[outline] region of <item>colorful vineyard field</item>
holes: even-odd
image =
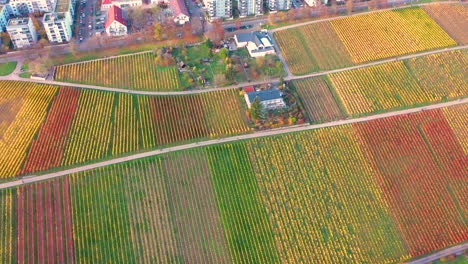
[[[392,57],[404,54],[456,45],[456,43],[429,15],[419,8],[406,8],[397,10],[378,12],[357,16],[334,20],[331,22],[335,30],[352,58],[353,62],[358,63],[385,58]]]
[[[17,235],[16,237],[17,231],[15,227],[17,222],[16,199],[17,192],[13,189],[9,189],[0,191],[0,263],[15,263],[17,258]]]
[[[415,78],[426,93],[436,100],[448,100],[462,97],[468,95],[468,78],[466,77],[468,73],[468,51],[464,50],[460,51],[456,51],[440,53],[431,55],[414,58],[405,61],[407,68],[411,71]]]
[[[16,205],[17,207],[17,257],[18,263],[36,262],[43,263],[72,263],[74,260],[74,252],[72,224],[72,217],[69,188],[69,177],[54,180],[48,182],[25,186],[18,189]]]
[[[65,65],[57,66],[55,76],[55,80],[60,81],[103,86],[127,89],[155,91],[172,91],[181,90],[179,76],[176,67],[164,67],[156,65],[155,60],[155,55],[151,52],[134,55],[125,55],[120,57],[90,61]]]
[[[341,119],[347,116],[347,114],[341,105],[342,104],[340,100],[331,89],[333,89],[326,79],[327,78],[311,78],[307,79],[299,80],[292,82],[304,105],[312,123],[319,123]]]
[[[449,35],[461,45],[465,45],[468,44],[468,33],[466,29],[468,28],[468,9],[465,5],[459,4],[433,4],[424,6],[423,8]]]
[[[442,248],[454,243],[465,241],[468,237],[468,231],[466,219],[463,213],[467,211],[466,195],[461,191],[467,187],[466,174],[468,167],[468,159],[440,110],[436,110],[421,114],[379,120],[366,124],[357,124],[355,127],[368,148],[367,157],[372,162],[377,171],[377,178],[395,220],[411,255],[416,256]]]
[[[352,65],[351,58],[332,26],[330,22],[322,22],[300,27],[296,29],[285,30],[276,32],[275,36],[281,49],[282,54],[287,61],[289,69],[296,75],[301,75],[320,70],[327,70],[346,67]]]
[[[1,259],[47,261],[52,255],[56,261],[73,259],[77,263],[99,262],[228,263],[295,263],[299,262],[326,263],[401,263],[421,255],[466,241],[468,237],[468,231],[465,213],[468,209],[466,173],[468,162],[454,127],[467,128],[462,105],[359,123],[197,148],[82,172],[46,182],[0,191],[1,218],[0,231]]]
[[[330,20],[278,31],[274,35],[291,72],[295,75],[303,75],[313,72],[347,67],[356,64],[423,51],[452,46],[457,44],[423,9],[416,7],[371,13]],[[448,6],[445,10],[450,13],[454,13],[454,17],[445,19],[455,23],[447,22],[447,28],[451,28],[452,24],[456,24],[453,30],[459,31],[455,28],[462,28],[467,19],[460,18],[466,11],[466,7],[458,6],[453,7],[444,3],[443,7]],[[464,33],[456,33],[458,39],[463,38]]]
[[[18,174],[28,174],[62,166],[70,166],[142,150],[173,144],[178,144],[196,139],[220,137],[250,132],[249,128],[244,120],[240,101],[236,90],[230,90],[183,96],[143,96],[88,90],[4,81],[0,83],[6,89],[0,89],[0,108],[5,110],[0,115],[0,149],[2,153],[11,153],[0,157],[0,178],[12,177]]]
[[[410,106],[420,104],[426,102],[433,102],[437,100],[426,93],[414,78],[412,78],[411,73],[405,66],[402,61],[388,63],[366,68],[362,68],[354,70],[332,74],[329,77],[333,86],[342,100],[348,113],[357,115],[366,113],[398,108],[402,106]]]
[[[373,66],[333,73],[321,78],[314,77],[293,81],[293,84],[313,123],[340,119],[350,116],[357,116],[386,111],[451,100],[468,96],[468,83],[466,77],[468,73],[468,52],[462,50],[458,51],[450,51],[398,61],[394,61]]]
[[[16,174],[20,168],[23,161],[26,157],[28,147],[34,136],[47,114],[47,109],[57,90],[57,87],[48,85],[27,83],[12,81],[0,81],[0,109],[2,110],[0,116],[3,120],[0,120],[0,178],[10,177]]]

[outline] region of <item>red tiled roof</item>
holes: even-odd
[[[112,5],[110,9],[108,11],[108,18],[105,25],[105,28],[108,28],[112,22],[116,21],[126,26],[127,25],[125,20],[123,18],[123,14],[122,9],[115,5]]]
[[[112,3],[112,0],[103,0],[102,3],[102,5],[107,5]]]
[[[184,0],[170,0],[170,2],[169,4],[172,8],[175,14],[175,16],[179,16],[181,14],[188,16],[189,16],[187,8],[185,4]]]
[[[254,87],[252,86],[247,86],[249,87],[245,87],[243,88],[244,92],[248,93],[249,92],[254,92]]]

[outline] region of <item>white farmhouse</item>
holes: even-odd
[[[184,0],[170,0],[169,5],[172,9],[174,16],[174,23],[181,25],[185,25],[184,24],[189,22],[190,21],[190,17]]]
[[[122,9],[115,5],[112,5],[110,9],[108,11],[108,18],[106,22],[105,27],[106,33],[110,36],[123,36],[127,34],[127,26],[126,22],[123,18],[123,13]]]
[[[267,32],[263,31],[259,32],[255,32],[247,33],[242,33],[234,35],[235,42],[238,48],[246,47],[251,57],[260,57],[264,56],[268,54],[276,54],[274,47],[273,42]]]

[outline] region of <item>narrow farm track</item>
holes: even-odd
[[[265,81],[252,82],[248,83],[242,83],[225,87],[205,89],[201,90],[165,92],[143,91],[132,90],[109,87],[97,86],[93,85],[75,84],[47,80],[45,81],[25,79],[11,75],[6,77],[1,77],[0,80],[14,80],[26,82],[31,82],[62,86],[72,86],[77,88],[98,90],[123,93],[143,95],[182,95],[197,94],[223,90],[228,90],[246,86],[258,85],[266,83]],[[289,81],[302,79],[347,71],[357,69],[370,67],[386,63],[393,62],[397,60],[402,60],[420,57],[449,51],[462,50],[467,49],[468,45],[461,46],[458,46],[423,52],[386,59],[358,65],[344,68],[326,71],[322,71],[300,76],[294,76],[290,73],[288,68],[286,66],[287,76],[284,80]],[[272,79],[268,82],[276,82],[280,79]]]
[[[56,178],[70,174],[91,170],[98,168],[130,161],[140,159],[172,152],[205,146],[214,145],[224,143],[263,137],[279,135],[289,133],[343,125],[364,122],[401,115],[405,115],[417,112],[441,108],[468,103],[468,98],[465,98],[454,101],[409,109],[391,112],[358,118],[348,119],[313,125],[304,125],[257,132],[249,134],[211,140],[182,145],[155,150],[112,159],[92,164],[81,166],[74,168],[46,174],[38,176],[34,175],[22,177],[22,179],[0,184],[0,189],[4,189]]]

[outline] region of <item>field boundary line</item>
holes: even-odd
[[[254,133],[230,137],[215,139],[159,149],[135,154],[81,166],[38,176],[32,175],[23,176],[22,179],[0,184],[0,190],[23,185],[47,180],[64,176],[70,174],[77,173],[126,162],[156,156],[167,153],[206,146],[219,144],[264,137],[273,136],[290,133],[317,129],[352,124],[365,122],[384,118],[410,114],[428,110],[436,109],[468,103],[468,98],[464,98],[449,102],[442,103],[409,109],[390,112],[363,117],[357,118],[340,120],[319,124],[297,126],[263,131],[259,131]]]

